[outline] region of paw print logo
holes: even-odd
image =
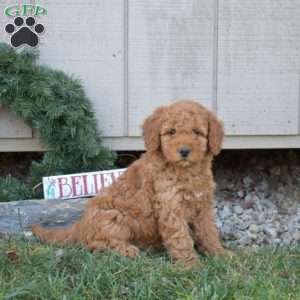
[[[32,47],[38,46],[37,45],[39,41],[38,35],[44,32],[44,26],[41,24],[36,24],[35,19],[32,17],[27,17],[25,23],[26,21],[26,26],[24,23],[24,19],[21,17],[16,17],[14,21],[14,24],[7,24],[5,28],[5,31],[10,34],[12,34],[11,39],[11,45],[15,47],[19,47],[21,45],[26,44]]]

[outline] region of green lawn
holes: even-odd
[[[35,242],[27,242],[20,240],[0,240],[0,299],[67,299],[187,299],[260,299],[300,299],[300,247],[289,249],[285,248],[236,251],[237,255],[234,259],[210,258],[200,257],[203,265],[200,270],[185,270],[176,265],[171,264],[165,252],[144,252],[139,259],[130,259],[122,258],[113,254],[103,253],[92,254],[85,250],[78,247],[66,247],[62,249],[56,246],[48,246]]]

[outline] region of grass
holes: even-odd
[[[237,251],[237,256],[232,259],[200,257],[203,267],[198,270],[186,270],[177,265],[171,264],[165,252],[144,252],[140,258],[136,259],[123,258],[111,253],[100,253],[92,254],[80,247],[66,247],[62,249],[57,246],[43,245],[37,242],[27,242],[21,239],[1,239],[0,244],[0,299],[6,300],[11,299],[60,299],[64,300],[75,299],[181,299],[189,300],[196,299],[261,299],[300,299],[300,247],[288,248],[267,248],[256,250],[244,250]]]

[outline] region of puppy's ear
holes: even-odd
[[[166,107],[161,107],[157,109],[156,109],[153,114],[148,117],[144,122],[143,127],[142,126],[146,150],[149,151],[155,151],[159,149],[160,145],[160,129],[163,121],[163,117],[166,111]]]
[[[224,131],[222,122],[212,113],[210,111],[209,115],[208,134],[208,144],[210,152],[214,155],[218,155],[221,150],[224,135]]]

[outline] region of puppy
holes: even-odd
[[[139,255],[139,248],[144,248],[148,246],[163,245],[168,251],[172,259],[180,262],[187,266],[193,266],[199,263],[197,254],[194,246],[210,255],[220,255],[226,253],[220,242],[217,229],[214,220],[213,206],[214,182],[211,166],[213,157],[220,152],[223,138],[223,126],[214,114],[198,103],[191,101],[179,101],[168,106],[164,106],[157,109],[144,121],[143,130],[146,152],[140,159],[136,161],[120,176],[116,182],[88,202],[85,213],[78,222],[66,229],[46,229],[37,224],[32,227],[33,233],[45,242],[58,242],[62,244],[78,243],[92,250],[110,250],[118,252],[120,255],[133,257]]]

